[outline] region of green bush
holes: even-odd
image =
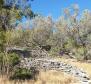
[[[38,71],[34,69],[31,69],[29,70],[25,68],[19,68],[15,70],[14,73],[10,78],[11,79],[17,79],[21,80],[30,79],[34,78],[35,80],[37,73],[38,75]]]
[[[77,60],[83,60],[84,52],[84,48],[83,47],[79,47],[75,52],[75,53]]]
[[[20,60],[20,58],[17,54],[13,53],[9,54],[8,55],[8,61],[9,65],[14,66],[18,64],[19,64]]]
[[[60,47],[55,47],[51,48],[51,50],[49,52],[50,56],[58,56],[59,55]]]
[[[12,72],[15,66],[15,65],[19,64],[20,60],[20,58],[17,54],[13,53],[8,54],[4,53],[0,53],[0,70],[1,72],[0,73],[4,74],[7,73],[7,74]]]
[[[8,65],[14,66],[20,62],[20,58],[17,54],[13,53],[8,54],[2,53],[0,53],[0,65],[4,62],[6,64],[10,64]]]

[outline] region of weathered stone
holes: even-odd
[[[85,73],[81,68],[81,70],[74,66],[72,66],[68,64],[58,61],[51,59],[52,60],[48,59],[44,58],[46,59],[42,58],[38,59],[30,59],[32,60],[25,58],[25,59],[21,61],[21,65],[26,68],[30,69],[30,67],[36,67],[38,69],[51,70],[60,70],[72,75],[74,75],[74,76],[79,78],[80,81],[85,84],[86,83],[89,84],[89,83],[87,83],[89,81],[89,78],[87,74],[86,75],[86,71]],[[84,83],[84,82],[85,82],[85,83]]]

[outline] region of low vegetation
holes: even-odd
[[[9,80],[5,77],[3,79],[1,76],[0,81],[0,83],[5,84],[13,84],[14,83],[19,84],[23,83],[21,84],[69,84],[73,83],[71,84],[79,82],[77,80],[77,79],[69,75],[59,71],[49,71],[43,72],[45,71],[40,71],[39,75],[37,76],[37,80],[36,81],[32,80],[19,81],[19,80],[14,81],[13,79],[13,81]]]
[[[38,71],[34,69],[34,68],[29,70],[25,68],[17,68],[13,73],[13,75],[9,77],[11,78],[9,79],[14,79],[12,80],[16,79],[20,80],[18,79],[22,80],[26,80],[27,78],[27,80],[32,79],[36,80],[36,77],[38,73]]]
[[[82,61],[86,61],[91,60],[91,11],[89,10],[84,10],[79,18],[78,19],[79,13],[79,8],[77,4],[75,4],[69,7],[64,9],[64,13],[57,21],[53,21],[53,18],[49,16],[48,17],[44,17],[41,15],[36,14],[32,11],[30,6],[29,5],[25,5],[29,0],[22,0],[21,3],[17,0],[11,1],[13,0],[7,1],[9,0],[0,0],[0,77],[1,75],[0,83],[5,84],[10,84],[10,82],[13,81],[13,84],[15,80],[23,81],[25,80],[33,82],[33,84],[69,84],[73,82],[74,80],[74,78],[70,76],[68,76],[63,73],[55,71],[42,72],[34,68],[27,69],[20,66],[20,62],[25,58],[26,51],[30,51],[30,54],[32,51],[33,50],[38,50],[35,52],[39,55],[35,55],[41,58],[41,53],[46,52],[42,55],[46,56],[53,57],[57,58],[57,56],[60,57],[60,58],[65,56],[66,55],[71,58],[75,58],[77,60]],[[91,68],[89,64],[75,62],[74,64],[72,61],[72,64],[76,65],[78,68],[81,67],[89,73],[87,74],[91,74],[90,72]],[[26,24],[26,28],[21,22],[23,16],[27,18],[28,19],[30,23]],[[21,56],[21,53],[13,53],[13,51],[12,50],[18,48],[16,47],[20,48],[19,52],[21,52],[21,49],[24,48],[26,49],[22,51],[25,53]],[[12,48],[11,49],[12,52],[9,52],[8,48]],[[24,4],[24,7],[23,9],[20,4]],[[29,84],[29,83],[25,81],[24,84]],[[29,57],[28,55],[27,57],[31,58],[31,54]],[[7,83],[3,83],[5,82],[6,79]],[[32,1],[34,0],[30,0],[30,3]],[[39,53],[36,52],[39,50]],[[8,81],[9,78],[11,81]],[[5,79],[3,78],[5,75]],[[32,81],[32,80],[36,80],[36,81]],[[35,58],[35,57],[36,56],[32,57]],[[36,79],[37,76],[37,80]]]

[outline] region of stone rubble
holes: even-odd
[[[21,61],[20,65],[21,67],[29,69],[32,67],[35,67],[40,70],[40,69],[49,70],[60,70],[72,75],[78,78],[81,84],[91,84],[91,80],[90,79],[86,72],[83,71],[74,66],[61,62],[53,59],[49,59],[43,58],[35,59],[25,58]]]

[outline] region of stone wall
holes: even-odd
[[[8,48],[7,51],[9,53],[15,53],[22,57],[26,58],[26,57],[39,58],[44,58],[48,57],[48,54],[46,50],[38,49],[40,48],[36,49],[29,50],[22,48],[18,48],[12,47],[14,48]]]
[[[45,59],[47,58],[34,59],[30,59],[24,58],[25,59],[21,60],[20,66],[24,68],[31,69],[29,68],[34,67],[38,69],[39,70],[43,69],[44,70],[56,70],[60,71],[58,70],[65,72],[78,78],[81,83],[82,84],[89,84],[89,82],[91,82],[89,77],[87,73],[80,69],[79,69],[76,67],[62,62],[54,60],[55,59],[49,59],[51,58],[47,59],[49,58]]]

